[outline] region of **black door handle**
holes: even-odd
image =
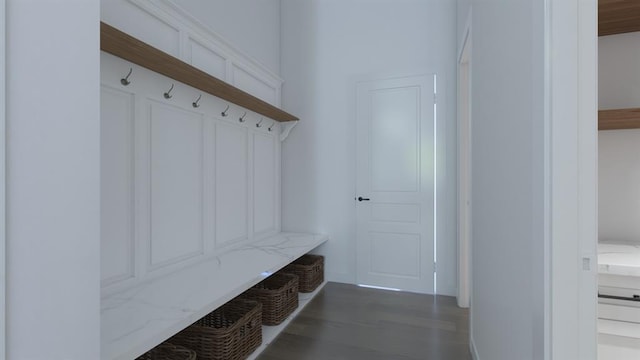
[[[362,201],[370,201],[370,199],[368,198],[358,197],[357,200],[361,202]]]

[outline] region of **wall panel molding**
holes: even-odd
[[[231,80],[232,78],[232,85],[257,97],[271,104],[280,105],[279,90],[280,86],[275,86],[257,72],[253,71],[249,68],[234,63],[232,67]]]
[[[202,115],[171,105],[149,101],[151,164],[150,169],[151,233],[148,251],[149,271],[171,264],[204,254],[204,153],[204,120]]]
[[[254,133],[253,138],[253,204],[254,213],[253,224],[253,230],[254,234],[258,234],[275,233],[277,228],[276,222],[277,206],[278,186],[277,163],[276,154],[277,140],[274,134],[266,134]]]
[[[112,294],[218,256],[233,247],[270,236],[280,230],[280,155],[279,126],[268,129],[275,121],[265,116],[262,127],[255,127],[262,117],[248,110],[243,123],[237,119],[247,110],[236,106],[230,107],[227,118],[220,115],[228,102],[103,52],[101,60],[101,85],[103,97],[121,99],[114,105],[104,100],[102,121],[113,118],[129,124],[126,133],[121,132],[103,140],[104,154],[116,158],[115,168],[127,168],[129,192],[107,187],[102,199],[127,199],[128,207],[118,212],[119,217],[132,219],[130,237],[121,236],[121,242],[130,241],[131,266],[127,268],[126,277],[112,278],[102,284],[102,295]],[[105,255],[104,264],[120,264],[124,251],[117,255]],[[131,69],[130,84],[125,86],[119,81]],[[173,82],[173,98],[165,99],[163,94]],[[196,108],[191,104],[201,94],[200,106]],[[103,247],[108,239],[102,236]],[[110,226],[103,220],[103,226]]]
[[[133,93],[108,86],[101,85],[101,198],[101,283],[103,287],[111,285],[134,278],[135,234],[134,222],[135,214],[133,197],[134,191],[134,122],[135,102]]]
[[[101,18],[108,19],[109,23],[116,27],[124,29],[131,35],[141,39],[145,42],[173,56],[177,57],[181,57],[181,27],[179,22],[169,14],[154,6],[149,6],[148,1],[111,0],[113,1],[101,1]]]
[[[223,248],[249,239],[248,225],[250,216],[249,211],[249,160],[248,143],[249,133],[247,128],[232,124],[218,123],[216,127],[215,149],[216,155],[215,165],[216,227],[216,248]]]

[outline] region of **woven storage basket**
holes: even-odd
[[[294,274],[299,277],[299,291],[302,293],[306,293],[313,292],[318,286],[324,282],[324,257],[317,255],[303,255],[303,256],[291,263],[281,271]]]
[[[152,349],[146,353],[137,358],[136,360],[196,360],[196,353],[192,350],[165,342]]]
[[[288,317],[298,306],[298,278],[295,274],[281,273],[276,273],[248,290],[242,296],[262,303],[262,323],[265,325],[278,325]]]
[[[244,360],[262,343],[262,329],[261,325],[262,305],[256,301],[236,298],[210,313],[170,339],[171,343],[178,344],[195,350],[199,360]]]

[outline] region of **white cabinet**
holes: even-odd
[[[204,150],[203,115],[161,103],[151,102],[148,109],[149,113],[150,155],[149,164],[138,164],[150,168],[150,182],[148,186],[150,193],[150,227],[151,231],[149,251],[149,267],[153,268],[203,254],[204,250],[203,223],[204,184],[203,177],[203,158]]]
[[[248,164],[249,160],[248,151],[248,130],[244,127],[221,123],[216,125],[216,154],[215,169],[216,184],[215,188],[216,202],[216,246],[221,247],[242,241],[247,239],[249,234],[248,226],[249,216],[248,206],[249,188]]]
[[[277,215],[279,212],[278,206],[279,202],[279,162],[278,145],[279,143],[273,134],[254,134],[253,139],[253,207],[254,211],[253,224],[253,230],[255,234],[267,233],[276,231],[278,220]]]

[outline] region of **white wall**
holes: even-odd
[[[7,252],[7,355],[10,360],[28,360],[98,359],[100,355],[99,332],[100,326],[99,259],[99,160],[99,0],[54,1],[42,0],[7,0],[7,8]]]
[[[599,239],[640,242],[640,223],[638,219],[640,211],[640,129],[599,131]],[[608,109],[640,107],[640,37],[640,33],[628,33],[601,37],[599,39],[599,109]]]
[[[240,50],[254,58],[276,74],[280,75],[280,0],[173,0],[174,3],[181,7],[204,24],[227,40]]]
[[[610,109],[621,108],[640,107],[640,73],[639,69],[640,59],[640,32],[606,36],[598,38],[599,47],[598,82],[599,93],[598,96],[599,109]]]
[[[6,32],[5,26],[0,28],[0,229],[6,229],[6,91]],[[0,231],[0,359],[6,358],[6,335],[6,237],[6,230]],[[6,4],[5,0],[0,0],[0,19],[4,24],[6,21]]]
[[[286,81],[283,88],[283,107],[302,119],[283,145],[283,229],[329,233],[332,239],[320,250],[326,257],[329,280],[352,283],[356,282],[356,225],[354,196],[355,186],[355,117],[356,81],[364,78],[437,72],[438,78],[439,108],[438,153],[443,154],[438,163],[438,205],[438,293],[456,294],[456,187],[455,65],[455,1],[385,0],[316,0],[308,1],[286,0],[282,2],[282,76]]]
[[[471,235],[472,251],[471,333],[473,346],[478,360],[544,359],[544,241],[544,168],[543,163],[544,143],[543,82],[544,76],[543,7],[535,1],[504,1],[460,1],[458,9],[458,45],[462,44],[463,31],[470,10],[472,45],[471,65],[472,79],[471,121],[472,127],[472,231]]]

